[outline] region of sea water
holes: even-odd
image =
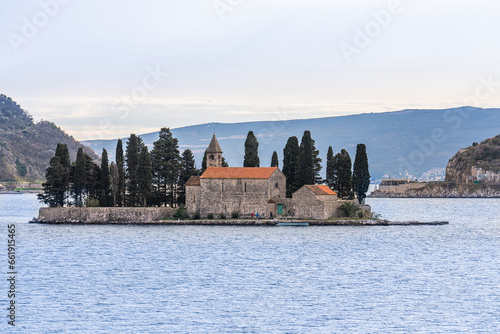
[[[28,224],[40,206],[35,195],[1,194],[0,199],[1,240],[5,241],[0,250],[0,273],[1,333],[499,333],[500,327],[500,199],[367,199],[374,211],[391,220],[450,221],[448,226],[335,226],[313,227],[65,225]],[[16,255],[16,327],[8,323],[8,225],[15,225]]]

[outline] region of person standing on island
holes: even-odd
[[[254,213],[252,211],[251,216],[251,218],[254,219]]]
[[[257,220],[260,220],[258,211],[256,214]]]

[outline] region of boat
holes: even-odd
[[[276,226],[309,226],[309,223],[305,222],[295,222],[291,221],[293,222],[278,222]]]

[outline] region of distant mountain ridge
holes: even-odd
[[[53,123],[46,121],[34,123],[32,117],[15,102],[9,97],[2,94],[0,96],[0,181],[30,181],[43,180],[45,176],[45,171],[49,163],[50,158],[54,155],[56,147],[58,143],[64,143],[68,145],[72,162],[76,157],[77,148],[83,146]],[[94,158],[98,157],[89,147],[84,150]]]
[[[178,138],[181,149],[189,148],[195,153],[196,163],[200,167],[203,153],[209,143],[214,131],[224,152],[223,155],[230,166],[242,166],[244,153],[244,141],[249,130],[253,131],[258,137],[261,166],[270,166],[271,157],[274,150],[278,152],[281,168],[283,156],[283,149],[289,136],[298,136],[299,142],[305,130],[310,130],[320,152],[324,174],[326,166],[326,155],[328,146],[332,146],[334,152],[338,152],[343,148],[347,149],[353,160],[357,143],[366,144],[372,178],[376,179],[386,176],[392,177],[413,175],[417,177],[434,168],[445,168],[449,159],[462,147],[466,147],[479,138],[487,138],[498,134],[500,127],[500,109],[485,109],[470,107],[462,107],[441,110],[408,110],[380,113],[362,114],[311,119],[233,123],[209,123],[172,129],[173,135]],[[113,160],[117,140],[93,140],[81,142],[99,152],[105,147]],[[158,139],[158,132],[139,135],[150,148],[154,141]]]

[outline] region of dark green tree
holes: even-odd
[[[336,160],[337,156],[334,156],[333,150],[331,146],[329,146],[327,156],[326,176],[326,180],[325,180],[328,187],[334,190],[336,190],[337,185],[337,181]]]
[[[87,197],[86,200],[86,206],[99,206],[100,184],[100,176],[101,172],[100,167],[88,154],[84,152],[85,170],[85,180]]]
[[[352,164],[351,159],[348,153],[345,149],[342,149],[341,152],[336,155],[336,161],[337,165],[335,169],[337,170],[337,184],[336,189],[338,197],[342,199],[354,199],[354,193],[352,189],[352,172],[351,168]]]
[[[146,146],[142,146],[139,160],[138,173],[138,189],[142,204],[145,208],[147,205],[147,200],[151,197],[152,191],[152,186],[153,176],[151,159],[150,154]]]
[[[125,181],[125,175],[124,156],[122,140],[118,139],[116,150],[116,158],[115,158],[118,171],[118,181],[116,195],[116,206],[123,206],[124,204],[126,184]]]
[[[298,160],[297,187],[299,188],[305,185],[311,185],[323,182],[320,176],[321,164],[321,160],[319,157],[319,152],[315,146],[315,141],[311,137],[310,131],[306,130],[302,138]]]
[[[203,155],[202,162],[202,163],[200,171],[200,175],[204,173],[204,172],[207,168],[207,162],[206,155],[207,157],[206,151],[206,149]]]
[[[298,138],[294,136],[289,138],[283,150],[283,172],[287,179],[287,197],[291,197],[293,193],[297,190],[297,178],[298,162],[298,158],[300,150]]]
[[[87,179],[84,152],[82,147],[78,148],[76,160],[72,169],[72,181],[73,185],[72,190],[72,194],[75,206],[83,206],[84,201],[84,197],[87,187],[86,183]]]
[[[258,148],[259,144],[253,132],[254,131],[249,131],[245,143],[245,151],[243,167],[260,167],[260,160],[258,156]]]
[[[274,151],[272,156],[271,163],[271,167],[279,167],[279,164],[278,155],[276,151]]]
[[[229,165],[226,161],[224,157],[222,157],[221,163],[221,167],[229,167]]]
[[[103,207],[112,206],[111,200],[110,189],[110,176],[109,161],[107,151],[103,148],[101,159],[100,173],[99,206]]]
[[[56,149],[55,156],[57,156],[60,158],[60,162],[63,167],[65,171],[66,178],[65,185],[66,188],[69,188],[70,178],[70,174],[71,166],[69,150],[68,149],[67,144],[59,143],[58,142]]]
[[[111,162],[110,169],[110,188],[113,199],[112,205],[115,207],[118,206],[118,199],[117,201],[119,190],[119,185],[120,179],[118,166],[115,162]]]
[[[126,153],[125,155],[126,159],[126,186],[128,191],[128,195],[126,198],[126,205],[131,207],[139,205],[140,199],[138,185],[138,178],[139,156],[140,152],[139,149],[139,138],[135,134],[131,134],[127,142]]]
[[[190,149],[186,149],[182,154],[181,161],[181,170],[179,180],[179,190],[177,200],[178,204],[185,204],[185,185],[191,176],[199,175],[199,171],[196,169],[194,157],[193,153]]]
[[[180,172],[180,155],[178,147],[178,141],[172,134],[169,128],[162,128],[160,131],[158,140],[154,142],[154,146],[151,152],[151,157],[153,169],[153,183],[155,196],[155,204],[162,205],[168,203],[174,208]]]
[[[55,156],[50,159],[50,164],[46,171],[46,182],[42,184],[44,190],[43,193],[38,195],[38,199],[42,202],[52,207],[60,207],[64,206],[64,202],[66,198],[66,193],[67,189],[66,182],[67,178],[66,174],[66,170],[62,164],[59,156]]]
[[[359,204],[362,204],[366,196],[370,183],[370,177],[368,161],[366,150],[366,146],[363,144],[358,144],[357,146],[355,160],[353,168],[353,189],[357,197]]]

